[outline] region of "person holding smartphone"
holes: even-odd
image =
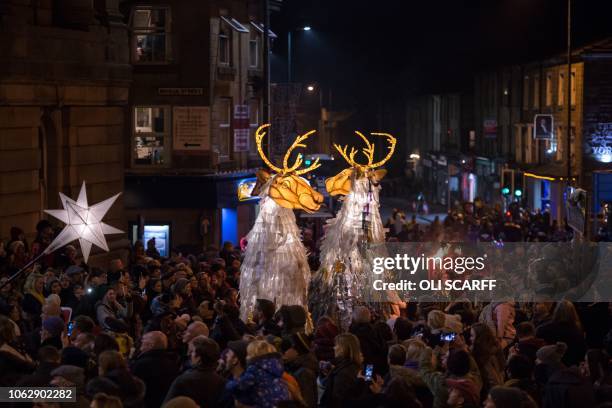
[[[335,407],[342,406],[344,402],[350,397],[350,393],[356,384],[358,375],[362,368],[363,359],[360,348],[359,340],[355,335],[348,333],[339,334],[335,339],[334,353],[335,357],[334,364],[324,378],[319,378],[319,384],[325,389],[320,400],[320,407]]]

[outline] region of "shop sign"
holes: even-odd
[[[210,150],[209,121],[209,107],[193,106],[175,106],[173,109],[173,148],[175,152],[186,153],[198,153],[204,151]]]
[[[199,96],[203,95],[203,88],[158,88],[158,95],[163,96]]]
[[[259,196],[253,196],[251,195],[257,181],[256,178],[249,178],[247,179],[243,179],[238,182],[237,191],[238,200],[242,202],[242,201],[246,201],[255,200],[259,199]]]
[[[484,137],[487,138],[496,138],[497,136],[497,120],[495,119],[485,119],[483,123],[483,129]]]
[[[586,138],[585,145],[586,143],[586,152],[593,160],[603,163],[612,163],[612,123],[598,123],[596,127]]]

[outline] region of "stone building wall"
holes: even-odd
[[[25,230],[30,240],[34,237],[36,224],[43,216],[43,209],[60,208],[58,191],[76,198],[83,180],[87,181],[88,199],[92,204],[123,190],[124,151],[126,110],[131,76],[128,48],[128,36],[114,1],[97,1],[95,10],[92,1],[68,0],[57,3],[49,0],[5,0],[0,8],[0,238],[8,238],[10,227],[18,226]],[[123,211],[123,202],[120,197],[104,220],[110,224],[126,231],[127,225]],[[110,249],[126,247],[124,236],[109,236]],[[96,262],[95,249],[91,260]]]

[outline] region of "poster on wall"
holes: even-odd
[[[190,154],[188,153],[197,154],[210,150],[209,119],[209,108],[198,106],[181,106],[173,108],[173,148],[175,153]]]
[[[534,118],[534,139],[549,140],[554,140],[554,131],[553,133],[554,126],[554,122],[553,115],[547,114],[537,114]]]

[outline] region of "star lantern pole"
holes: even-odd
[[[120,234],[124,232],[101,221],[121,193],[115,195],[101,202],[91,206],[88,204],[85,180],[83,182],[79,195],[76,201],[59,192],[63,209],[51,210],[45,210],[46,213],[66,224],[63,229],[44,251],[8,279],[0,288],[4,287],[15,279],[43,256],[48,254],[78,239],[84,260],[86,263],[93,245],[107,252],[109,251],[105,236],[109,234]]]

